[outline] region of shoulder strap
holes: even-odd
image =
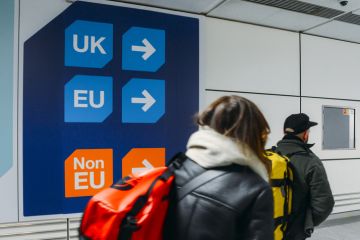
[[[179,168],[182,164],[188,157],[182,152],[179,152],[177,153],[167,162],[167,166],[170,168]]]
[[[188,194],[194,190],[205,184],[210,181],[218,177],[227,173],[228,172],[217,170],[207,170],[187,183],[182,187],[181,188],[178,193],[178,201],[180,201]]]
[[[280,155],[283,155],[278,149],[276,146],[272,146],[271,148],[264,150],[267,151],[268,151],[276,153]]]
[[[308,152],[303,150],[299,151],[287,154],[285,156],[290,159],[293,156],[299,154],[308,154]],[[281,153],[276,146],[272,146],[269,150],[268,148],[267,151],[271,151],[277,153],[281,155],[285,155]]]
[[[308,152],[306,151],[298,151],[296,152],[291,153],[287,154],[286,153],[286,157],[290,158],[289,159],[295,155],[300,154],[308,154]]]
[[[187,158],[185,154],[180,152],[173,156],[169,163],[168,167],[162,174],[155,178],[144,195],[139,196],[136,200],[132,207],[121,222],[120,229],[122,230],[118,236],[117,240],[128,240],[132,239],[132,234],[139,229],[139,226],[136,217],[137,215],[146,204],[151,193],[153,189],[158,181],[163,181],[165,182],[173,175],[175,170],[181,167],[183,163]]]

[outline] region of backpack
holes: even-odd
[[[290,156],[283,156],[280,152],[276,150],[276,147],[272,147],[272,149],[266,150],[265,154],[272,164],[272,169],[270,177],[270,181],[272,189],[273,194],[274,206],[274,240],[280,240],[284,239],[285,234],[288,224],[290,220],[290,216],[292,212],[292,199],[294,175],[294,171],[289,159]]]
[[[79,230],[80,239],[87,240],[145,240],[159,240],[163,239],[163,227],[165,220],[170,199],[170,193],[173,183],[175,170],[181,167],[183,162],[188,158],[183,153],[179,153],[170,160],[171,164],[167,167],[161,167],[149,170],[138,175],[131,175],[122,179],[108,188],[94,195],[89,201],[84,212]],[[208,170],[193,179],[187,183],[178,191],[178,195],[176,201],[180,201],[188,194],[197,188],[220,175],[225,173],[217,170]]]

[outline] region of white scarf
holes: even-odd
[[[251,169],[267,182],[269,181],[268,173],[264,165],[254,153],[244,144],[240,142],[236,142],[232,139],[219,133],[208,127],[202,127],[200,130],[192,134],[188,141],[186,155],[201,166],[205,168],[210,168],[223,166],[227,166],[232,164],[236,164],[249,167]]]

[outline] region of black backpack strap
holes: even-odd
[[[214,179],[218,177],[227,173],[228,172],[217,170],[207,170],[187,183],[182,187],[180,189],[178,192],[178,201],[181,201],[185,196],[201,186]]]
[[[284,155],[278,150],[277,146],[272,146],[271,148],[264,150],[267,151],[268,151],[276,153],[280,155]]]
[[[167,163],[168,168],[172,171],[173,171],[181,167],[183,163],[188,158],[183,152],[179,152],[173,156]]]
[[[127,240],[131,239],[132,235],[135,231],[139,229],[136,217],[141,210],[146,204],[151,193],[157,182],[161,180],[165,182],[173,175],[175,170],[181,167],[183,163],[187,158],[186,154],[179,152],[170,159],[169,162],[168,169],[165,171],[152,182],[145,195],[139,196],[131,209],[127,214],[122,222],[120,228],[122,233],[118,235],[118,240]]]
[[[281,229],[283,232],[285,237],[286,234],[286,231],[288,227],[288,225],[292,222],[293,218],[297,216],[298,214],[297,210],[293,208],[295,206],[292,206],[292,210],[291,214],[288,213],[289,197],[288,193],[289,194],[288,190],[289,190],[288,188],[286,192],[285,205],[284,214],[283,219],[281,219],[283,222]],[[300,150],[302,151],[299,151],[291,153],[284,155],[290,160],[293,156],[297,155],[304,154],[308,155],[310,153],[304,150]],[[298,178],[297,173],[290,161],[288,164],[288,167],[292,170],[293,176],[293,181]]]
[[[287,170],[284,177],[287,182],[287,183],[284,187],[285,198],[284,201],[284,205],[283,222],[281,229],[284,235],[287,228],[287,226],[289,219],[289,206],[290,194],[290,190],[292,187],[292,185],[290,177],[288,174]],[[289,163],[287,160],[287,164],[289,167]]]

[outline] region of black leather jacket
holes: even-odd
[[[247,167],[238,165],[232,165],[227,167],[215,168],[228,172],[216,178],[205,184],[186,196],[180,201],[176,201],[176,190],[183,185],[206,170],[188,158],[184,163],[182,167],[175,172],[175,185],[165,225],[165,230],[164,239],[167,240],[229,240],[273,240],[273,205],[272,192],[270,186],[260,177]]]
[[[293,194],[293,216],[290,222],[287,237],[288,240],[302,240],[310,236],[311,230],[322,222],[328,217],[332,210],[334,205],[334,200],[324,167],[320,159],[310,150],[311,144],[307,144],[297,137],[292,135],[286,135],[282,140],[278,142],[278,146],[277,150],[286,155],[298,153],[289,158],[295,169],[295,178]]]

